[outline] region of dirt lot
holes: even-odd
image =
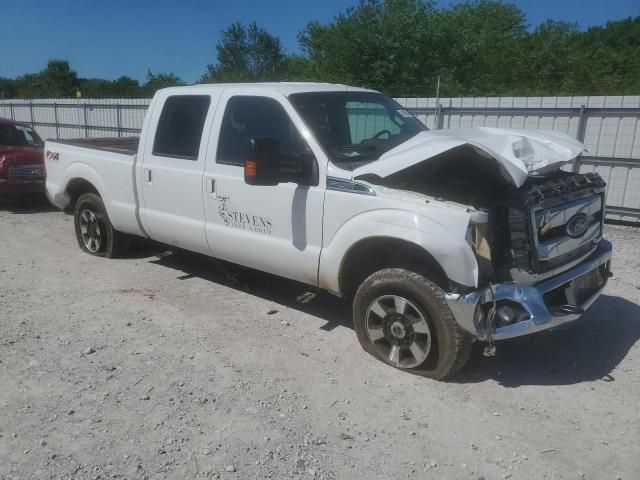
[[[71,218],[44,206],[23,209],[0,205],[0,479],[65,478],[299,478],[550,479],[640,479],[640,230],[609,226],[606,233],[615,245],[614,275],[604,295],[581,320],[564,329],[498,345],[497,358],[484,359],[477,347],[466,370],[453,383],[439,383],[399,372],[374,360],[360,349],[350,325],[349,305],[326,294],[307,305],[295,304],[304,287],[256,272],[248,276],[249,292],[233,287],[200,256],[184,253],[162,256],[160,247],[141,244],[127,260],[106,260],[84,255],[76,245]]]

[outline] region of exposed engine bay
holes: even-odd
[[[423,162],[417,163],[383,178],[371,173],[356,177],[370,183],[400,190],[418,193],[474,207],[481,213],[480,220],[472,220],[469,235],[480,269],[479,286],[513,280],[525,283],[533,283],[544,276],[553,275],[554,271],[584,258],[593,252],[602,235],[605,183],[597,173],[578,174],[557,170],[541,175],[530,174],[521,186],[517,187],[500,162],[482,150],[468,144],[454,148]]]
[[[506,203],[515,189],[514,183],[498,162],[487,153],[467,144],[449,150],[426,161],[418,163],[383,178],[373,174],[365,174],[355,178],[390,188],[422,194],[480,208],[488,208]]]

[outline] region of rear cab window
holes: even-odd
[[[44,143],[42,140],[32,128],[25,125],[15,124],[0,124],[0,145],[11,146],[41,147]]]
[[[164,104],[157,126],[153,147],[153,155],[188,160],[197,160],[205,121],[211,100],[209,95],[178,95],[168,97]]]

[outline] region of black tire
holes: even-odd
[[[381,361],[402,370],[438,380],[444,380],[453,376],[466,364],[471,351],[473,340],[471,336],[460,328],[445,300],[443,290],[422,275],[402,268],[390,268],[375,272],[362,283],[355,294],[353,306],[353,318],[355,330],[359,341],[364,350]],[[430,330],[429,348],[424,349],[427,353],[426,359],[419,365],[408,367],[394,365],[389,358],[381,353],[379,343],[374,344],[369,335],[367,325],[367,313],[375,300],[390,296],[398,296],[410,301],[422,315]],[[377,341],[386,345],[388,339],[384,338]],[[386,335],[389,336],[389,330],[386,326]]]
[[[79,245],[82,250],[92,255],[113,258],[121,257],[127,253],[129,246],[129,236],[116,230],[112,225],[103,202],[99,195],[92,193],[87,193],[80,196],[75,204],[74,213],[74,221],[76,237]],[[98,234],[92,238],[99,241],[87,241],[87,236],[83,231],[83,225],[86,231],[87,219],[90,219],[91,234]]]

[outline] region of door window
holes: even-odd
[[[189,160],[197,160],[205,121],[210,103],[210,97],[202,95],[181,95],[167,98],[162,111],[157,128],[153,149],[153,154],[157,156],[171,157]]]
[[[295,159],[309,148],[307,144],[291,121],[289,116],[280,103],[273,99],[265,97],[235,96],[228,101],[222,122],[216,162],[223,164],[243,166],[250,153],[252,138],[274,138],[278,140],[280,153],[283,158]]]

